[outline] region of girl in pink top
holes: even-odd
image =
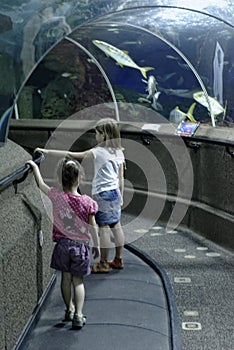
[[[51,267],[62,272],[61,287],[61,291],[64,302],[66,306],[65,317],[64,321],[72,321],[73,328],[81,329],[86,322],[86,318],[83,314],[83,307],[85,294],[83,277],[90,274],[90,253],[89,242],[92,235],[93,245],[92,252],[95,258],[99,256],[98,237],[96,226],[95,215],[98,209],[97,203],[87,195],[80,195],[77,190],[79,185],[81,165],[75,160],[64,159],[61,164],[58,172],[61,176],[63,191],[60,191],[55,188],[50,188],[44,181],[37,165],[31,160],[27,162],[33,168],[33,172],[38,186],[51,200],[53,207],[53,239],[56,243],[52,256],[51,263]],[[74,289],[74,305],[72,299],[72,284]]]

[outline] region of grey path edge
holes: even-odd
[[[171,340],[172,350],[181,350],[180,334],[179,325],[179,318],[177,310],[175,301],[174,294],[172,287],[166,272],[157,262],[146,253],[137,247],[130,243],[125,244],[125,248],[129,251],[137,256],[141,259],[153,269],[161,278],[168,305],[170,323],[171,333]]]

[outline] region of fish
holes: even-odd
[[[154,98],[153,97],[154,95],[157,90],[157,82],[154,76],[152,75],[150,75],[147,81],[143,79],[141,80],[147,84],[146,92],[147,90],[148,92],[147,100],[148,99]]]
[[[166,55],[166,58],[173,60],[178,60],[179,58],[179,57],[171,55],[167,54],[169,55]]]
[[[106,29],[109,31],[115,31],[118,27],[119,26],[114,26],[111,28]]]
[[[126,45],[134,45],[139,44],[140,45],[143,43],[139,40],[135,40],[137,41],[124,41],[123,44]]]
[[[177,62],[179,66],[183,69],[190,70],[191,69],[189,65],[185,63]]]
[[[151,107],[157,111],[163,111],[163,107],[162,106],[158,101],[159,96],[161,93],[162,92],[158,91],[154,94],[153,99],[153,100],[152,104],[151,101],[148,99],[143,97],[139,97],[138,100],[138,102],[144,104],[148,104],[148,106],[151,102],[151,106]]]
[[[187,112],[188,113],[182,112],[177,105],[170,113],[169,121],[172,123],[174,123],[178,124],[184,120],[188,119],[187,118],[192,122],[196,123],[196,120],[193,115],[194,109],[196,105],[196,102],[194,102],[189,108]]]
[[[62,77],[72,79],[70,80],[74,80],[78,78],[77,75],[71,73],[65,72],[61,74]]]
[[[188,69],[186,70],[190,69],[189,65],[185,63],[183,63],[179,61],[180,59],[180,57],[171,55],[166,55],[166,59],[167,58],[178,62],[176,63],[183,69]]]
[[[72,74],[68,72],[65,72],[61,74],[61,76],[67,78],[65,77],[70,77]]]
[[[151,106],[157,111],[162,111],[163,109],[162,105],[159,102],[158,104],[158,99],[161,93],[162,92],[158,91],[153,95],[153,102]]]
[[[195,89],[197,90],[181,89],[172,89],[168,88],[170,89],[161,88],[162,92],[163,92],[168,95],[173,95],[184,98],[188,98],[193,99],[194,93],[195,93],[199,90]]]
[[[171,72],[173,73],[170,73],[161,78],[160,79],[161,82],[165,82],[170,79],[175,75],[176,75],[176,72]]]
[[[226,111],[226,107],[224,107],[220,104],[216,98],[208,96],[209,101],[210,105],[208,104],[207,99],[203,91],[200,91],[193,94],[193,98],[199,103],[205,107],[209,110],[211,105],[211,109],[214,116],[215,117],[222,113],[225,115]]]
[[[109,31],[115,34],[119,34],[119,30],[114,28],[109,28],[111,29],[106,29]]]
[[[184,80],[183,76],[179,76],[181,77],[177,80],[177,86],[181,86],[184,82]]]
[[[151,103],[148,99],[141,97],[139,97],[138,100],[138,102],[143,103],[151,104],[149,103]]]
[[[110,44],[103,41],[97,40],[92,40],[93,44],[99,48],[101,50],[108,56],[112,58],[118,63],[120,67],[124,67],[125,66],[137,69],[139,69],[143,77],[147,79],[147,77],[146,73],[150,70],[156,69],[153,67],[141,67],[136,64],[129,55],[127,51],[122,50]]]

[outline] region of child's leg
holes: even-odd
[[[114,237],[115,244],[115,248],[116,252],[115,257],[119,259],[122,259],[122,253],[124,244],[125,236],[124,238],[124,233],[120,222],[119,222],[112,226],[111,225],[111,229],[113,233]]]
[[[82,316],[83,312],[83,308],[85,296],[85,290],[83,281],[83,277],[73,275],[72,281],[73,281],[74,294],[75,304],[75,314],[79,315],[77,316]]]
[[[110,247],[110,237],[109,226],[99,226],[100,242],[100,261],[103,262],[107,262],[108,260],[109,253]]]
[[[123,269],[124,267],[122,256],[124,244],[124,234],[120,222],[110,226],[113,233],[115,242],[115,259],[109,262],[109,266],[113,268],[114,269]]]
[[[73,305],[71,291],[72,275],[68,272],[62,272],[61,285],[61,291],[63,299],[67,309],[67,311],[74,311],[74,307]]]
[[[100,263],[97,263],[93,265],[91,269],[92,273],[108,273],[109,271],[109,266],[108,259],[110,247],[110,235],[109,226],[99,226],[100,246]]]

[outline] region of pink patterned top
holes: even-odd
[[[90,234],[88,226],[89,214],[96,214],[98,207],[97,203],[90,197],[86,195],[79,195],[81,196],[74,195],[68,192],[62,192],[53,187],[48,191],[48,196],[52,202],[53,206],[53,216],[54,220],[53,227],[53,233],[52,235],[53,241],[57,241],[58,239],[63,237],[83,242],[88,243],[90,239]]]

